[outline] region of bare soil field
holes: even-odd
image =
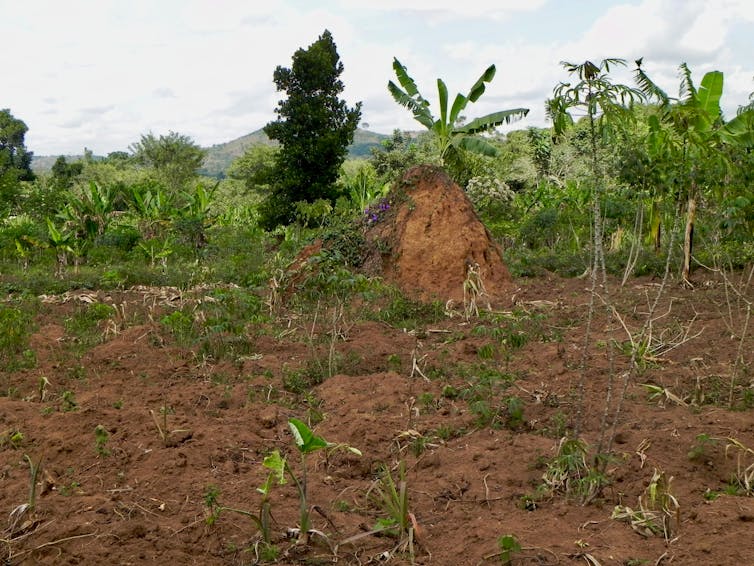
[[[299,523],[299,497],[293,482],[270,487],[271,534],[278,564],[459,564],[570,565],[748,564],[754,557],[752,479],[754,428],[750,357],[753,343],[743,308],[718,275],[698,275],[693,290],[671,281],[662,297],[638,374],[628,374],[630,334],[637,335],[660,281],[645,279],[610,283],[616,315],[609,320],[599,304],[584,357],[590,281],[545,277],[515,281],[508,303],[467,319],[458,312],[408,329],[367,318],[344,321],[333,336],[326,307],[316,316],[280,310],[274,322],[248,325],[241,355],[211,357],[179,341],[159,320],[182,304],[201,296],[168,289],[76,292],[42,299],[29,346],[37,358],[34,368],[0,372],[0,495],[2,558],[5,564],[254,564],[266,557],[254,521],[230,510],[212,515],[218,506],[258,512],[267,472],[262,460],[274,449],[285,455],[298,475],[302,466],[287,420],[299,418],[325,439],[359,448],[361,456],[345,451],[316,451],[307,458],[308,501],[312,508],[312,527],[323,534],[300,546],[286,533]],[[576,489],[558,481],[552,465],[562,438],[578,419],[590,462],[602,430],[614,437],[601,491],[581,500]],[[387,468],[399,485],[398,462],[404,462],[411,537],[366,534],[388,513],[374,496]],[[70,319],[93,303],[113,305],[116,315],[98,322],[96,339],[86,342],[72,330]],[[623,398],[614,436],[602,418],[612,375],[612,407]],[[649,485],[661,486],[662,504],[652,501]],[[27,509],[32,482],[36,490],[33,509]],[[39,466],[34,483],[29,468]]]

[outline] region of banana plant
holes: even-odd
[[[116,209],[116,201],[119,195],[118,188],[106,185],[101,185],[91,181],[88,187],[79,192],[71,190],[66,192],[67,205],[56,215],[68,226],[76,232],[79,236],[92,239],[104,233],[111,220]]]
[[[65,267],[68,263],[68,254],[75,252],[71,244],[75,241],[75,233],[63,230],[59,230],[54,224],[51,219],[47,218],[46,221],[48,229],[48,244],[55,252],[57,261],[56,266],[56,276],[60,278],[63,274]]]
[[[181,223],[196,249],[201,248],[206,242],[205,232],[206,228],[210,226],[213,220],[211,209],[213,203],[214,195],[219,185],[219,180],[213,187],[206,189],[202,183],[197,184],[194,192],[184,192],[183,196],[187,203],[182,208],[178,210],[176,217]]]
[[[264,466],[273,470],[280,484],[284,483],[284,475],[288,475],[295,485],[299,493],[300,511],[300,517],[297,544],[307,545],[309,541],[309,535],[313,532],[319,534],[311,529],[311,508],[308,502],[307,473],[307,456],[312,453],[323,449],[330,451],[341,449],[352,453],[361,456],[361,452],[356,448],[343,444],[332,443],[317,435],[303,422],[294,418],[290,418],[288,423],[297,449],[301,457],[300,473],[298,474],[294,471],[287,459],[281,456],[279,451],[275,450],[264,459]]]
[[[439,109],[440,115],[435,118],[430,109],[430,103],[420,93],[414,80],[408,73],[407,68],[395,57],[392,65],[400,86],[391,81],[388,82],[388,89],[397,103],[411,111],[415,119],[429,130],[437,141],[441,165],[445,163],[446,159],[453,153],[461,149],[489,156],[496,156],[498,152],[496,148],[478,134],[491,131],[497,126],[510,123],[527,115],[530,109],[519,108],[495,112],[475,119],[464,125],[458,125],[462,113],[469,103],[475,103],[485,91],[485,83],[489,83],[494,78],[496,71],[495,65],[490,65],[482,74],[466,95],[458,93],[450,107],[447,87],[442,79],[437,78]]]
[[[132,186],[126,192],[126,201],[130,210],[136,217],[139,231],[144,239],[150,239],[158,236],[169,223],[169,219],[177,213],[176,197],[174,192],[168,192],[160,186],[152,187]]]

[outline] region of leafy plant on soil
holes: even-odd
[[[409,509],[409,500],[407,487],[405,462],[401,461],[398,466],[398,481],[395,480],[389,468],[383,467],[379,478],[368,490],[367,495],[388,517],[378,519],[375,530],[394,536],[404,541],[413,527],[412,518]]]
[[[641,385],[647,390],[649,402],[650,401],[656,402],[662,406],[667,400],[680,406],[687,406],[687,403],[682,399],[670,391],[670,389],[657,385],[647,383]]]
[[[99,343],[103,340],[104,335],[99,328],[99,323],[109,319],[114,316],[116,312],[115,308],[111,305],[104,303],[93,302],[80,309],[65,320],[65,328],[67,333],[74,339],[74,343],[77,345],[75,349],[79,351]]]
[[[388,560],[397,553],[408,553],[412,565],[415,559],[415,540],[419,533],[419,527],[414,515],[410,510],[405,461],[401,460],[398,464],[398,477],[397,482],[388,466],[383,466],[380,472],[380,476],[370,487],[366,494],[367,499],[377,506],[385,516],[378,519],[373,529],[350,537],[340,542],[335,548],[336,554],[339,547],[347,544],[351,544],[365,537],[376,535],[382,536],[386,535],[394,538],[398,541],[392,550],[381,555],[383,559]]]
[[[14,449],[20,448],[23,444],[25,438],[23,433],[19,430],[13,430],[13,429],[0,434],[0,448],[4,448],[8,446]]]
[[[11,537],[19,530],[24,531],[31,524],[31,520],[21,524],[22,519],[28,514],[33,514],[36,508],[37,490],[37,481],[41,467],[41,459],[35,464],[30,456],[24,454],[24,460],[28,463],[29,469],[29,493],[27,502],[18,506],[11,511],[10,516],[10,525],[9,530]]]
[[[29,356],[23,355],[27,350],[29,337],[31,333],[31,317],[21,309],[17,307],[0,304],[0,363],[8,372],[18,368],[28,367]]]
[[[745,495],[754,495],[754,450],[747,446],[737,439],[728,437],[725,451],[726,457],[731,451],[736,454],[737,467],[734,477],[734,482]]]
[[[703,433],[696,436],[695,442],[692,446],[687,455],[690,461],[703,461],[708,455],[707,451],[709,448],[717,443],[718,439],[712,438],[707,433]]]
[[[272,521],[270,493],[274,484],[282,485],[286,484],[285,475],[285,464],[277,450],[264,457],[263,466],[271,470],[263,484],[256,489],[262,496],[259,507],[256,512],[223,506],[219,502],[219,492],[215,486],[210,486],[205,495],[205,504],[210,512],[205,521],[210,525],[214,524],[222,512],[228,511],[242,515],[252,520],[259,533],[261,539],[254,546],[257,557],[263,560],[274,560],[277,556],[278,552],[272,541]]]
[[[605,480],[604,476],[593,466],[588,463],[588,446],[583,440],[564,437],[560,440],[557,451],[557,455],[547,464],[547,468],[542,478],[544,483],[543,489],[550,494],[561,493],[584,504],[589,503],[601,490]]]
[[[181,433],[189,433],[189,429],[180,429],[170,430],[168,426],[168,413],[172,411],[166,406],[162,406],[160,410],[161,419],[157,417],[156,413],[152,410],[149,411],[156,428],[159,436],[165,447],[175,446],[175,440],[174,435]]]
[[[309,504],[308,497],[307,474],[307,460],[309,455],[314,452],[325,449],[329,451],[343,449],[357,455],[362,455],[359,450],[345,444],[339,444],[328,442],[323,438],[314,434],[310,428],[303,422],[294,418],[290,418],[288,424],[301,459],[301,469],[299,475],[295,472],[286,458],[282,457],[276,449],[265,460],[265,466],[273,470],[277,478],[287,475],[293,482],[299,494],[299,527],[293,531],[297,533],[297,545],[308,545],[310,534],[315,534],[327,541],[327,536],[318,531],[313,530],[311,526],[311,516],[312,508]]]
[[[514,553],[520,552],[522,548],[516,537],[510,534],[501,536],[498,540],[498,546],[500,549],[499,555],[501,564],[504,566],[508,566],[513,564],[513,557]]]
[[[680,505],[671,490],[672,477],[667,477],[665,472],[655,469],[647,487],[638,498],[638,509],[635,510],[627,506],[617,505],[612,514],[613,519],[628,521],[633,529],[644,536],[661,535],[667,540],[678,533],[680,526]]]
[[[75,411],[78,407],[74,392],[70,390],[66,390],[61,393],[60,402],[61,400],[61,410],[64,412],[68,412]]]
[[[499,428],[506,425],[516,429],[523,421],[523,406],[519,398],[510,396],[503,398],[501,396],[515,380],[514,376],[500,372],[483,364],[474,368],[469,368],[472,373],[469,379],[467,387],[460,392],[460,396],[467,401],[470,411],[475,417],[475,424],[479,427]]]
[[[107,447],[107,443],[109,439],[109,434],[106,428],[103,425],[99,424],[94,428],[95,442],[95,450],[98,456],[107,456],[110,454],[110,450]]]

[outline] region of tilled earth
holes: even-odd
[[[754,500],[745,493],[754,463],[754,432],[751,362],[752,341],[743,300],[712,274],[688,290],[671,281],[655,311],[650,341],[640,344],[640,372],[629,372],[630,334],[638,336],[660,282],[643,278],[610,290],[615,312],[607,318],[600,288],[588,343],[585,339],[591,294],[588,280],[548,278],[521,280],[510,304],[468,321],[459,313],[409,329],[365,319],[341,318],[323,305],[318,313],[280,312],[275,322],[247,327],[244,354],[211,357],[177,340],[160,320],[186,298],[162,289],[78,293],[43,298],[29,346],[36,356],[35,368],[0,373],[0,495],[2,558],[6,564],[254,564],[265,553],[253,520],[227,510],[211,521],[209,502],[257,513],[268,470],[261,465],[266,455],[277,448],[300,475],[301,465],[287,421],[293,417],[312,424],[316,435],[360,449],[361,457],[345,451],[313,452],[306,461],[313,528],[325,534],[304,547],[286,534],[298,524],[299,498],[292,482],[271,487],[272,536],[279,564],[474,564],[733,565],[753,563]],[[612,441],[603,490],[583,500],[578,476],[554,481],[551,465],[562,437],[577,424],[588,449],[588,464],[601,437]],[[405,463],[413,539],[365,534],[388,514],[373,498],[387,467],[399,483],[398,462]],[[77,338],[65,321],[94,302],[115,305],[116,315],[99,323],[96,341]],[[650,525],[611,518],[617,505],[624,511],[659,510]],[[655,474],[669,482],[663,506],[645,491]],[[29,510],[30,465],[38,465],[35,508]],[[499,545],[500,539],[518,544],[507,557]],[[617,402],[622,401],[618,423],[610,427]],[[602,424],[608,390],[611,410]],[[752,289],[737,285],[751,301]]]

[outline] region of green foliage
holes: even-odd
[[[542,478],[544,482],[543,488],[551,494],[561,493],[569,498],[573,498],[583,504],[588,503],[601,492],[606,480],[596,467],[589,464],[587,460],[588,448],[587,444],[581,439],[564,437],[560,440],[555,457],[547,464],[547,468]]]
[[[379,320],[397,328],[404,328],[408,330],[415,330],[437,321],[442,320],[446,317],[444,305],[438,301],[427,303],[409,298],[396,288],[386,288],[386,303],[370,315]]]
[[[500,550],[499,555],[502,566],[508,566],[513,564],[513,554],[519,552],[523,549],[514,535],[509,534],[499,537],[498,542],[498,546]]]
[[[19,449],[23,446],[25,438],[24,434],[19,430],[12,429],[7,431],[0,433],[0,448],[9,447],[13,449]]]
[[[151,133],[141,136],[140,141],[133,144],[129,148],[133,155],[134,161],[147,168],[154,171],[158,178],[170,191],[177,191],[185,189],[189,183],[196,178],[197,171],[202,165],[206,152],[193,142],[189,136],[183,135],[171,131],[167,134],[156,137]]]
[[[407,540],[413,527],[410,516],[410,504],[407,487],[405,462],[401,460],[398,465],[397,482],[388,466],[382,466],[378,480],[369,489],[366,496],[387,516],[378,520],[375,530],[395,537],[402,541]]]
[[[323,438],[315,434],[304,422],[291,417],[288,423],[296,447],[301,457],[301,468],[298,474],[293,470],[286,458],[282,457],[277,449],[272,452],[264,459],[264,466],[270,468],[280,484],[284,483],[284,478],[286,474],[294,483],[298,491],[300,503],[300,517],[298,537],[298,544],[308,544],[311,527],[311,509],[308,502],[307,467],[307,456],[317,451],[325,449],[333,450],[343,449],[357,455],[361,455],[361,451],[347,445],[330,443]]]
[[[33,322],[31,316],[21,308],[5,304],[0,304],[0,364],[8,371],[29,367],[29,362],[33,367],[36,357],[28,349],[29,340],[33,327]]]
[[[502,373],[496,369],[485,364],[481,364],[477,366],[471,366],[462,370],[466,375],[467,386],[457,394],[467,401],[470,411],[474,416],[476,426],[480,428],[488,427],[497,428],[504,426],[516,428],[523,423],[523,408],[520,399],[511,397],[507,398],[502,397],[505,392],[515,380],[514,376],[506,373]],[[444,390],[443,395],[455,394],[455,391]]]
[[[241,181],[247,190],[263,194],[269,191],[274,178],[275,164],[279,152],[279,148],[263,144],[253,144],[247,148],[243,154],[232,162],[227,173],[228,177]]]
[[[80,351],[99,343],[104,339],[101,324],[102,322],[112,318],[116,313],[115,308],[111,305],[103,303],[90,303],[78,309],[70,316],[65,319],[64,326],[67,334],[76,340],[74,348]]]
[[[61,393],[60,400],[60,407],[63,412],[71,412],[77,410],[78,404],[75,398],[75,394],[70,390],[66,390]]]
[[[308,49],[299,49],[294,54],[291,68],[277,67],[273,76],[278,91],[286,91],[287,99],[281,101],[276,109],[277,120],[268,124],[263,130],[269,137],[280,142],[281,148],[276,157],[272,190],[260,208],[262,224],[268,228],[291,223],[295,216],[295,203],[302,201],[311,202],[322,198],[333,204],[338,196],[336,181],[361,115],[361,103],[350,109],[338,96],[343,91],[343,84],[339,78],[344,68],[330,32],[326,30]]]
[[[648,485],[638,499],[638,509],[635,510],[627,506],[617,505],[613,511],[612,518],[629,522],[632,528],[644,536],[663,535],[666,540],[670,540],[678,531],[680,527],[680,504],[671,491],[672,477],[667,477],[665,472],[655,469]]]
[[[726,457],[733,453],[736,458],[736,470],[733,476],[732,485],[735,485],[742,494],[749,496],[754,495],[754,450],[735,438],[729,437],[725,439],[727,443],[725,450]]]
[[[394,57],[393,65],[400,87],[389,80],[388,89],[397,103],[411,111],[415,119],[430,131],[437,143],[440,162],[443,164],[461,149],[492,156],[497,155],[497,149],[478,134],[490,131],[501,124],[507,124],[528,114],[528,109],[520,108],[495,112],[473,120],[466,125],[459,125],[461,114],[469,103],[476,102],[485,91],[485,83],[489,83],[494,78],[496,70],[495,65],[490,65],[471,88],[467,95],[457,94],[450,108],[447,87],[441,79],[437,79],[439,107],[440,117],[434,117],[429,108],[429,102],[420,94],[413,78],[409,76],[406,68]]]
[[[21,190],[20,182],[33,180],[34,176],[31,170],[31,163],[32,153],[27,151],[24,142],[25,135],[28,129],[25,123],[11,114],[9,109],[2,109],[0,113],[0,217],[7,215],[14,207]]]
[[[369,160],[377,175],[380,183],[390,185],[396,182],[409,167],[423,163],[432,163],[438,159],[430,144],[431,140],[429,134],[415,136],[397,129],[393,133],[391,138],[382,142],[381,147],[373,149]]]
[[[266,320],[262,310],[263,305],[259,296],[250,290],[232,287],[221,287],[212,290],[196,305],[187,304],[181,309],[165,315],[160,319],[160,323],[168,329],[180,345],[191,348],[197,346],[200,354],[212,359],[237,359],[241,356],[252,353],[254,342],[247,332],[248,325]]]
[[[106,456],[110,455],[110,451],[107,447],[107,443],[109,439],[109,433],[103,425],[99,424],[94,428],[95,442],[95,450],[98,456]]]
[[[193,313],[187,312],[183,310],[177,310],[169,314],[165,315],[160,319],[160,323],[166,327],[176,339],[179,344],[183,346],[190,346],[198,336],[194,329],[194,318]]]
[[[206,525],[213,526],[218,518],[222,510],[222,507],[219,503],[220,489],[214,485],[208,485],[203,496],[204,503],[208,510],[208,514],[205,519]]]
[[[69,164],[65,157],[61,155],[57,159],[51,169],[51,180],[54,187],[59,190],[68,190],[72,187],[77,177],[81,175],[84,167],[84,162],[78,161]]]

